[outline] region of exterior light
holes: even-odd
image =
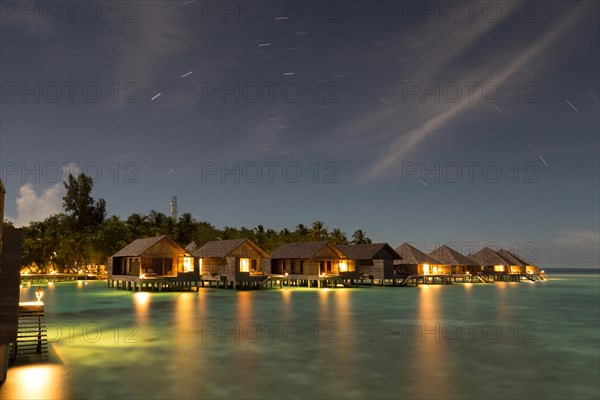
[[[284,275],[286,278],[288,276],[288,272],[285,272]]]
[[[145,274],[141,274],[140,277],[140,279],[144,279],[145,278]]]
[[[38,287],[35,292],[36,297],[38,302],[40,302],[44,295],[44,292],[42,288],[40,287]]]

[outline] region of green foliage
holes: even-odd
[[[309,227],[299,223],[293,231],[285,228],[280,231],[265,228],[262,224],[252,228],[243,227],[239,228],[229,227],[218,229],[209,222],[196,220],[190,213],[183,213],[177,221],[153,209],[146,215],[135,213],[123,220],[116,216],[105,218],[106,205],[103,199],[95,200],[91,195],[93,184],[92,179],[82,174],[75,178],[71,174],[65,186],[68,192],[63,199],[65,213],[50,216],[43,221],[33,222],[24,229],[23,256],[23,264],[33,272],[47,273],[51,269],[67,272],[75,272],[90,265],[105,265],[109,257],[135,239],[161,235],[168,235],[185,248],[192,241],[199,247],[209,241],[242,238],[248,238],[269,253],[284,243],[317,240],[329,240],[337,244],[347,244],[348,240],[345,233],[338,228],[329,231],[323,221],[314,221]],[[354,244],[372,242],[360,228],[352,236]]]
[[[73,228],[79,231],[92,227],[97,227],[104,220],[106,212],[106,202],[102,199],[95,201],[91,195],[93,187],[93,181],[91,177],[81,174],[76,178],[69,173],[68,182],[63,183],[68,192],[63,198],[63,207],[70,218]]]

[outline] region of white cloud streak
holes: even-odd
[[[436,130],[448,125],[455,119],[480,103],[483,94],[480,90],[475,92],[475,100],[464,97],[457,102],[443,108],[434,116],[428,118],[419,125],[391,141],[387,148],[386,154],[370,166],[361,181],[363,182],[379,178],[395,166],[404,157],[413,150],[430,135],[434,134]],[[502,82],[521,69],[522,65],[527,64],[533,59],[541,54],[551,46],[569,29],[575,24],[588,8],[585,2],[565,16],[560,23],[554,26],[539,40],[527,49],[511,59],[507,67],[496,71],[489,71],[475,79],[471,76],[463,81],[475,81]],[[381,115],[378,117],[391,117],[398,112],[398,109],[387,110],[387,115]],[[397,135],[397,129],[391,128],[384,135],[389,136],[392,132]],[[467,45],[473,41],[465,39]],[[372,120],[362,122],[373,124]],[[452,60],[452,55],[448,55],[448,59]],[[476,29],[472,34],[480,31]],[[452,52],[453,56],[458,53]]]

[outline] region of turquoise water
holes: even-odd
[[[8,381],[0,389],[0,398],[150,398],[383,398],[454,399],[458,398],[503,399],[510,398],[571,399],[600,397],[599,275],[555,275],[550,282],[420,286],[416,288],[297,289],[238,291],[205,288],[197,292],[175,293],[135,293],[106,288],[106,282],[58,283],[45,289],[48,332],[51,343],[51,363],[10,368]],[[35,286],[21,289],[22,300],[35,300]]]

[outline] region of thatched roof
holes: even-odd
[[[486,247],[469,257],[467,257],[476,262],[481,266],[493,266],[498,265],[509,266],[511,265],[510,261],[503,257],[495,251],[488,247]]]
[[[524,265],[527,266],[536,266],[536,264],[534,264],[528,260],[527,260],[519,255],[516,254],[507,250],[511,254]]]
[[[400,259],[401,257],[396,252],[393,248],[386,243],[374,243],[370,244],[342,245],[335,246],[344,253],[349,259],[362,260],[368,260],[376,258],[378,254],[382,251],[386,251],[390,254],[392,259]]]
[[[270,258],[279,259],[312,259],[317,252],[328,246],[342,258],[345,255],[339,249],[328,241],[323,241],[290,243],[283,244],[274,250]]]
[[[511,257],[519,263],[520,264],[511,264],[514,265],[519,265],[525,267],[523,266],[531,265],[536,266],[532,262],[527,260],[522,257],[517,255],[511,251],[503,249],[502,249],[498,252],[499,254],[501,250],[502,251],[501,255],[506,253],[507,257]]]
[[[135,240],[119,251],[111,257],[137,257],[141,255],[145,251],[159,242],[165,239],[171,242],[178,247],[180,246],[166,235],[140,239]]]
[[[193,257],[206,258],[222,258],[227,256],[245,243],[252,247],[264,257],[269,257],[269,255],[248,239],[243,238],[241,239],[235,239],[211,241],[206,243],[198,249],[192,252]]]
[[[401,260],[395,262],[396,265],[403,264],[415,265],[422,264],[440,264],[437,260],[430,256],[419,250],[413,246],[407,243],[403,243],[403,244],[394,250],[401,256]]]
[[[523,263],[518,259],[510,252],[504,249],[500,249],[497,253],[505,259],[513,266],[525,266],[525,264]]]
[[[185,248],[185,250],[190,253],[193,253],[194,251],[198,249],[198,248],[197,244],[193,241],[192,240]]]
[[[461,254],[455,250],[446,245],[442,245],[435,250],[428,254],[437,260],[438,260],[438,263],[444,265],[461,265],[474,266],[478,265],[478,263]]]

